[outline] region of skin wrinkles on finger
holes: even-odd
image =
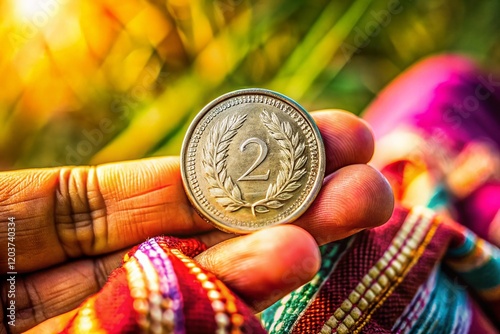
[[[72,310],[77,307],[87,298],[98,291],[105,284],[110,273],[120,265],[124,254],[128,251],[124,250],[100,258],[81,260],[30,274],[21,275],[16,278],[16,306],[17,310],[16,327],[11,329],[13,333],[22,332],[46,320]],[[2,303],[6,302],[6,285],[2,284]]]

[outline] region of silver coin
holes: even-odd
[[[272,91],[261,89],[244,89],[225,94],[206,105],[193,121],[184,140],[181,156],[181,169],[184,186],[189,199],[198,213],[206,220],[221,230],[234,233],[249,233],[265,227],[293,221],[306,211],[317,195],[323,182],[325,166],[325,156],[323,143],[319,131],[310,115],[297,103],[288,97]]]

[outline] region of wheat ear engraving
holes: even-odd
[[[264,199],[257,201],[252,204],[252,212],[263,213],[267,212],[271,209],[277,209],[283,206],[283,202],[291,198],[293,194],[302,184],[298,182],[306,173],[305,165],[308,157],[304,156],[305,144],[299,140],[298,133],[293,134],[292,128],[289,122],[283,121],[282,123],[275,114],[263,110],[260,116],[262,122],[268,130],[271,135],[278,143],[281,149],[281,155],[285,158],[280,160],[280,169],[275,183],[270,183]]]
[[[239,187],[227,173],[227,153],[232,140],[246,120],[247,115],[233,115],[224,119],[213,127],[208,137],[208,140],[203,150],[202,160],[204,175],[209,185],[209,191],[219,204],[223,206],[226,210],[231,212],[239,210],[242,206],[248,206],[247,202],[243,200],[241,191]]]
[[[272,209],[277,209],[282,207],[285,201],[289,200],[301,185],[298,181],[306,174],[306,166],[307,158],[304,154],[305,144],[299,138],[298,133],[293,134],[291,124],[285,121],[281,122],[276,115],[263,110],[260,116],[262,122],[270,134],[278,143],[282,157],[276,182],[269,185],[265,198],[250,203],[244,199],[240,188],[227,173],[227,161],[229,147],[233,139],[246,120],[248,115],[238,115],[228,116],[214,126],[210,132],[202,154],[202,161],[204,176],[208,183],[210,193],[226,211],[234,212],[244,207],[250,208],[253,215],[268,212]]]

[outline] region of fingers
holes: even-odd
[[[81,260],[35,273],[16,277],[16,326],[10,326],[11,333],[21,333],[40,323],[74,309],[80,305],[86,298],[95,293],[105,284],[110,273],[120,265],[125,250],[96,259]],[[7,285],[2,283],[1,297],[3,305],[7,305]],[[49,328],[53,325],[59,318],[51,320]],[[37,333],[42,331],[37,329]]]
[[[198,236],[207,243],[214,246],[196,258],[204,267],[213,272],[257,310],[261,310],[312,278],[319,266],[320,260],[316,242],[321,244],[340,239],[357,232],[362,229],[379,225],[387,220],[392,212],[393,204],[391,190],[384,178],[374,169],[366,165],[351,165],[340,169],[327,178],[321,192],[311,208],[295,223],[303,228],[292,225],[285,225],[273,227],[245,236],[222,241],[229,236],[219,231],[214,231]],[[21,324],[17,328],[26,329],[50,317],[70,310],[78,305],[89,295],[97,291],[103,284],[107,276],[120,262],[122,254],[115,254],[98,261],[84,260],[75,263],[29,275],[19,280],[16,303],[19,311],[18,318]],[[66,291],[73,291],[69,296]]]
[[[306,213],[297,220],[295,224],[307,230],[316,240],[320,245],[347,237],[363,229],[377,226],[386,222],[391,216],[394,204],[393,193],[387,181],[378,171],[367,165],[351,165],[340,169],[326,178],[324,184],[318,197]]]
[[[64,261],[70,258],[107,253],[139,243],[148,237],[164,234],[180,234],[199,233],[213,228],[205,222],[195,213],[185,195],[180,177],[178,158],[170,157],[128,162],[91,167],[82,167],[29,170],[14,172],[0,173],[0,217],[15,217],[16,227],[16,248],[17,261],[16,268],[19,273],[47,267]],[[0,225],[0,246],[7,249],[7,218]],[[0,261],[0,267],[3,271],[8,267],[4,256]]]
[[[94,167],[84,167],[44,169],[0,173],[0,217],[16,217],[17,272],[24,272],[36,270],[60,263],[70,258],[108,253],[139,243],[147,238],[162,234],[173,235],[199,234],[214,229],[195,213],[185,195],[180,176],[178,157],[172,157],[111,164]],[[322,134],[326,150],[326,170],[328,174],[346,165],[368,162],[373,150],[373,141],[370,130],[362,120],[346,112],[332,110],[312,113]],[[0,221],[0,248],[7,248],[7,220]],[[6,258],[0,258],[0,269],[7,270]]]
[[[199,255],[196,259],[202,265],[213,273],[248,303],[255,311],[260,311],[269,306],[276,301],[313,278],[319,268],[321,260],[317,245],[313,238],[304,230],[293,225],[281,225],[256,232],[252,234],[231,239],[218,244]]]

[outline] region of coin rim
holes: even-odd
[[[192,121],[186,133],[182,144],[180,162],[181,176],[184,188],[188,198],[197,213],[206,221],[221,230],[226,232],[240,234],[248,234],[267,227],[293,222],[303,214],[308,209],[319,193],[323,183],[325,171],[325,165],[326,161],[324,145],[320,132],[312,116],[298,103],[289,97],[277,92],[271,90],[259,88],[247,88],[229,92],[218,97],[204,106]],[[224,101],[237,96],[246,95],[254,94],[266,95],[280,100],[284,100],[298,110],[309,124],[316,139],[318,144],[318,170],[316,178],[312,187],[309,193],[300,207],[287,217],[274,223],[256,228],[251,228],[245,229],[225,224],[224,222],[213,219],[208,215],[204,213],[204,209],[196,199],[187,179],[187,173],[185,164],[187,156],[187,150],[192,136],[201,119],[213,108]]]

